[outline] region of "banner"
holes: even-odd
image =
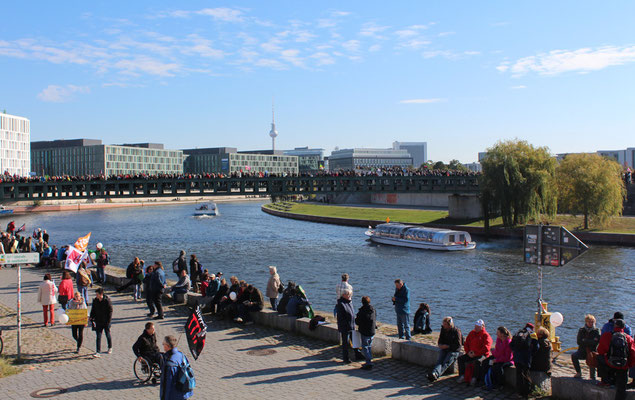
[[[67,269],[75,273],[76,273],[80,263],[83,261],[88,264],[88,252],[84,251],[80,251],[73,246],[69,246],[67,252],[67,257],[65,265],[65,269]]]
[[[83,252],[86,250],[88,245],[91,234],[91,232],[89,232],[86,236],[78,238],[74,245],[74,246],[78,251]]]
[[[65,311],[70,320],[65,325],[80,325],[85,326],[88,322],[88,309],[70,309]]]
[[[201,315],[200,306],[197,306],[192,312],[185,325],[185,332],[190,350],[195,360],[198,358],[204,347],[207,327]]]

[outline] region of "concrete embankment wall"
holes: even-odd
[[[347,226],[366,227],[370,226],[374,227],[379,224],[384,223],[386,221],[370,220],[365,220],[318,216],[299,214],[270,209],[263,205],[261,209],[266,213],[276,216],[305,221],[331,224]],[[510,229],[498,228],[490,228],[489,234],[486,234],[485,229],[481,227],[454,225],[420,224],[411,224],[414,225],[424,225],[428,227],[432,227],[449,229],[466,231],[472,235],[483,237],[487,236],[493,238],[510,238],[522,240],[523,234],[523,228]],[[585,232],[576,232],[572,232],[581,240],[588,244],[635,246],[635,234],[607,233]]]

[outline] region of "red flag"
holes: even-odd
[[[189,317],[185,325],[185,332],[190,350],[195,360],[198,358],[204,347],[207,328],[207,326],[204,321],[200,310],[200,306],[197,306]]]

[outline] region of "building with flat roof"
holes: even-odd
[[[413,159],[413,166],[417,167],[417,168],[428,161],[427,154],[427,142],[404,142],[394,141],[393,144],[393,149],[398,150],[407,150],[410,155]]]
[[[311,148],[307,147],[297,147],[292,150],[285,150],[284,153],[286,155],[292,155],[298,157],[299,167],[299,172],[307,172],[316,171],[324,169],[324,149],[320,148]]]
[[[232,147],[220,147],[216,148],[192,149],[182,150],[187,157],[185,161],[185,172],[194,174],[215,173],[223,173],[228,174],[236,172],[257,172],[281,174],[282,173],[298,173],[298,156],[285,156],[281,150],[269,150],[237,151],[237,149]]]
[[[29,119],[22,117],[4,113],[0,115],[0,173],[8,173],[12,175],[27,176],[31,172],[30,151],[30,123]]]
[[[164,149],[162,144],[147,143],[116,145],[104,145],[101,140],[83,139],[68,140],[42,141],[31,143],[31,169],[38,174],[45,175],[114,175],[125,175],[146,174],[150,175],[165,174],[181,174],[183,170],[183,152],[179,150],[172,150]]]
[[[463,164],[467,169],[473,172],[479,173],[482,172],[482,165],[478,162],[473,162],[471,163],[467,163]]]
[[[631,147],[623,150],[603,150],[597,151],[597,154],[614,159],[616,161],[621,165],[626,168],[627,167],[633,169],[635,165],[635,148]]]
[[[334,150],[329,157],[329,170],[351,170],[358,169],[379,168],[400,167],[405,168],[413,165],[413,161],[412,157],[407,150],[384,149],[374,148],[356,148],[352,149],[348,149]]]

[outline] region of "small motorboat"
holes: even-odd
[[[0,205],[0,215],[12,214],[13,213],[13,209],[8,209],[4,206]]]
[[[374,230],[370,227],[365,233],[369,237],[372,242],[412,248],[449,251],[458,251],[474,249],[477,245],[472,239],[469,233],[462,231],[457,231],[446,229],[431,228],[420,226],[416,226],[393,223],[378,224]]]
[[[197,207],[195,209],[194,216],[218,216],[219,214],[218,209],[215,203],[202,203]]]

